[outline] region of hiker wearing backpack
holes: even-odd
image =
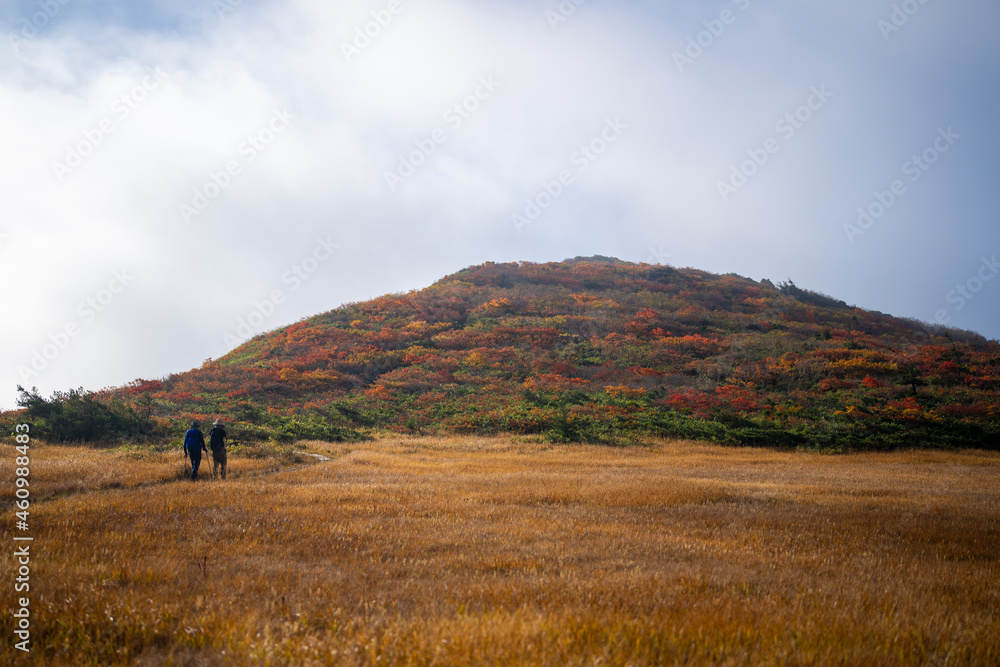
[[[222,480],[226,479],[227,456],[225,447],[227,435],[222,419],[216,419],[210,432],[210,447],[212,452],[213,462],[213,480],[217,477],[220,465]]]
[[[190,459],[191,465],[191,480],[196,482],[198,470],[200,466],[203,451],[207,452],[205,445],[204,434],[199,430],[199,421],[192,421],[190,429],[185,433],[184,449],[185,455]]]

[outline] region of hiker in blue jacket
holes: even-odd
[[[204,435],[199,429],[199,421],[192,421],[190,429],[185,433],[184,450],[186,456],[190,458],[191,466],[191,480],[196,482],[198,470],[201,462],[201,457],[202,451],[208,452],[205,443]]]

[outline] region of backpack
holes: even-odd
[[[225,439],[227,436],[225,429],[216,425],[210,432],[210,446],[213,451],[217,451],[224,448],[225,444]]]

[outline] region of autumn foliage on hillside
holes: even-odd
[[[1000,447],[1000,344],[967,332],[943,329],[863,310],[795,286],[669,267],[601,260],[544,264],[485,264],[458,272],[425,289],[349,305],[260,336],[196,370],[103,393],[102,400],[128,406],[153,406],[145,428],[166,433],[192,418],[226,417],[244,437],[345,439],[375,428],[414,432],[539,433],[554,441],[617,442],[651,435],[688,437],[730,444],[856,449],[938,446]]]

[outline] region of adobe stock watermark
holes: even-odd
[[[213,0],[212,7],[220,21],[224,21],[228,16],[236,11],[236,8],[243,4],[243,0]]]
[[[551,207],[565,192],[567,188],[575,183],[575,177],[572,169],[567,168],[560,171],[553,181],[543,181],[540,192],[526,199],[524,209],[511,215],[512,222],[518,233],[522,233],[524,227],[534,224],[538,221],[544,211]],[[570,157],[569,161],[579,175],[586,172],[595,161],[605,154],[612,144],[616,143],[629,127],[618,117],[607,119],[601,132],[589,142],[581,146]]]
[[[665,252],[663,245],[661,245],[657,248],[653,248],[651,245],[648,249],[649,254],[647,258],[647,263],[652,264],[668,265],[670,260],[673,256],[673,254]]]
[[[223,339],[227,345],[236,346],[243,344],[264,330],[264,325],[275,313],[278,307],[286,302],[288,294],[294,293],[316,274],[319,270],[336,252],[340,246],[328,237],[318,238],[316,244],[307,256],[290,267],[281,275],[281,284],[287,286],[287,290],[280,288],[273,289],[262,299],[254,302],[252,310],[245,316],[239,318],[234,331],[225,333]]]
[[[13,460],[16,477],[13,503],[15,510],[14,515],[17,521],[13,524],[21,534],[13,537],[16,574],[14,589],[17,593],[30,594],[31,571],[33,567],[30,548],[34,538],[30,533],[30,511],[31,499],[30,484],[31,472],[30,468],[31,424],[19,424],[14,427],[15,455]],[[15,628],[13,632],[17,640],[13,648],[30,654],[31,638],[31,595],[17,598],[17,610],[12,613]]]
[[[40,10],[32,14],[30,18],[21,17],[19,21],[19,31],[8,33],[8,40],[15,55],[20,58],[21,49],[29,41],[38,35],[40,31],[52,21],[71,0],[39,0],[37,4]]]
[[[448,130],[438,127],[423,138],[414,142],[416,149],[405,155],[398,156],[398,164],[395,171],[385,171],[384,176],[389,189],[393,192],[411,176],[435,154],[439,146],[448,140]],[[443,119],[452,132],[457,130],[478,111],[483,103],[492,97],[501,84],[490,75],[480,77],[477,86],[473,92],[444,112]]]
[[[866,206],[858,208],[858,216],[854,224],[846,223],[843,228],[849,242],[853,245],[857,237],[861,236],[867,231],[891,209],[908,190],[903,179],[895,179],[885,191],[875,190],[874,199]],[[901,169],[904,176],[908,176],[911,183],[915,183],[938,162],[942,155],[950,150],[961,136],[949,128],[938,128],[937,135],[932,144],[919,154],[914,155],[902,165]]]
[[[876,24],[885,41],[889,40],[891,35],[901,30],[920,9],[930,1],[928,0],[904,0],[902,3],[892,5],[892,11],[888,18],[880,18]]]
[[[278,136],[288,128],[295,116],[286,109],[280,110],[274,108],[272,116],[262,129],[248,136],[237,149],[237,156],[227,161],[221,170],[210,172],[207,182],[195,189],[189,203],[180,203],[179,208],[180,218],[186,224],[209,208],[212,202],[218,198],[232,183],[235,177],[242,173],[243,168],[254,161]]]
[[[49,332],[48,341],[32,351],[30,362],[17,366],[17,372],[22,382],[38,376],[48,368],[53,361],[70,345],[71,341],[83,333],[86,326],[94,322],[101,314],[108,310],[117,297],[131,285],[134,279],[127,269],[115,270],[106,286],[79,303],[76,312],[80,320],[71,320],[54,332]]]
[[[564,23],[574,16],[578,8],[587,2],[587,0],[562,0],[555,10],[546,10],[545,17],[551,30],[556,31],[561,24]]]
[[[686,68],[692,65],[726,32],[728,26],[734,25],[740,14],[731,9],[727,8],[721,11],[718,18],[702,21],[705,29],[694,36],[687,39],[687,45],[683,52],[675,50],[672,56],[679,73],[683,74]],[[742,12],[746,11],[751,5],[751,0],[730,0]]]
[[[82,131],[83,139],[66,147],[64,161],[52,163],[53,172],[59,183],[84,164],[85,160],[94,153],[115,130],[144,102],[149,98],[149,94],[158,88],[162,82],[170,77],[158,68],[153,72],[148,72],[141,82],[115,100],[110,109],[112,115],[102,118],[95,127]]]
[[[737,166],[731,166],[730,179],[717,181],[716,187],[723,202],[727,202],[731,196],[744,187],[782,147],[781,140],[770,136],[759,148],[747,149],[748,158]],[[785,142],[789,141],[813,118],[815,113],[822,109],[833,95],[824,84],[810,87],[810,94],[804,103],[793,111],[785,114],[776,121],[774,128]]]
[[[935,312],[934,321],[939,324],[948,324],[951,320],[951,312],[958,313],[965,309],[985,287],[990,282],[1000,273],[1000,264],[997,260],[997,256],[993,254],[992,258],[982,257],[978,270],[964,283],[956,285],[954,289],[948,292],[945,298],[947,303],[951,305],[951,309],[940,309]]]
[[[371,45],[405,8],[402,0],[389,0],[384,9],[375,10],[371,12],[372,19],[362,25],[355,28],[353,39],[349,42],[341,42],[340,47],[347,63],[351,63],[353,58],[361,55]]]

